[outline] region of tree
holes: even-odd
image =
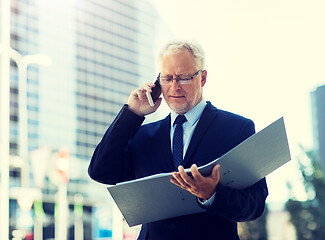
[[[306,201],[298,201],[293,197],[287,201],[286,208],[290,214],[290,220],[296,228],[297,240],[304,240],[308,239],[317,240],[321,240],[325,239],[325,179],[324,174],[321,168],[319,161],[316,160],[316,154],[312,151],[304,151],[306,155],[307,159],[307,164],[300,159],[298,161],[303,178],[303,182],[306,192],[310,197],[310,199]],[[288,186],[290,190],[290,185],[288,185]]]

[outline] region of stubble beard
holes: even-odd
[[[168,103],[168,105],[170,108],[170,109],[179,114],[184,114],[189,111],[189,106],[187,102],[184,103],[180,105],[182,106],[175,107],[177,106],[173,106],[175,105],[171,103]]]

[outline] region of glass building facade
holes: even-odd
[[[155,65],[157,45],[160,32],[157,31],[159,22],[156,12],[150,1],[116,0],[59,0],[55,1],[43,0],[11,0],[11,47],[23,55],[37,54],[41,53],[50,56],[52,63],[49,67],[32,65],[28,66],[27,89],[28,129],[28,152],[47,146],[55,153],[62,148],[69,148],[69,181],[67,189],[71,209],[73,204],[73,196],[77,193],[82,194],[84,201],[84,213],[90,218],[95,205],[110,201],[105,188],[91,181],[88,176],[87,169],[93,151],[105,131],[127,99],[131,91],[145,82],[150,81],[156,77]],[[10,150],[11,159],[19,155],[19,93],[17,64],[11,60],[10,75]],[[52,157],[41,162],[47,166],[46,182],[42,189],[43,197],[43,207],[49,219],[44,227],[44,239],[54,238],[54,202],[58,187],[51,179]],[[10,187],[21,186],[21,165],[11,161]],[[11,231],[16,228],[17,203],[13,197],[10,203]],[[90,221],[84,229],[84,239],[91,239],[94,235]],[[29,174],[31,186],[35,187],[33,172]],[[69,239],[73,239],[73,234],[69,232]]]
[[[315,147],[317,153],[318,159],[320,162],[325,172],[325,85],[323,85],[318,87],[317,86],[316,90],[311,93],[312,111],[313,132]]]

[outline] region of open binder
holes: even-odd
[[[265,128],[247,139],[219,158],[205,165],[198,168],[202,175],[209,175],[216,164],[220,164],[220,183],[227,187],[242,189],[250,186],[257,182],[264,177],[290,160],[290,154],[283,117],[282,117]],[[163,173],[121,183],[108,187],[108,190],[121,212],[130,227],[141,224],[179,216],[203,212],[206,211],[198,203],[195,196],[170,182],[173,173]],[[187,168],[186,172],[191,172]]]

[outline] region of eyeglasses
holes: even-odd
[[[169,75],[165,76],[160,76],[161,73],[160,72],[157,78],[158,79],[160,84],[163,85],[168,85],[172,83],[173,81],[173,79],[175,79],[179,84],[184,85],[191,83],[191,82],[198,74],[202,72],[202,70],[200,70],[195,73],[195,74],[191,76],[187,75],[179,75],[174,78],[175,77]]]

